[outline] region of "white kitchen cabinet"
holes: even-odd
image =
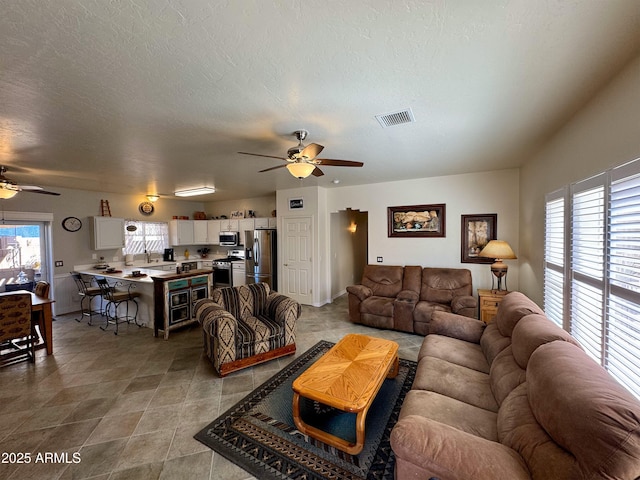
[[[193,220],[193,226],[194,244],[209,244],[208,231],[208,222],[205,220]]]
[[[223,231],[239,231],[239,221],[236,219],[223,219],[221,220],[220,221],[220,230]]]
[[[246,219],[239,220],[239,231],[241,235],[241,238],[245,238],[243,232],[248,230],[250,231],[255,229],[255,219],[253,218],[244,218]]]
[[[220,226],[222,222],[219,220],[208,220],[207,223],[208,240],[208,244],[213,245],[219,245],[219,234],[221,230]]]
[[[264,229],[269,228],[269,223],[268,218],[264,217],[265,218],[256,218],[254,219],[255,229]]]
[[[276,229],[277,227],[277,217],[269,217],[268,220],[268,227],[271,228]]]
[[[118,218],[103,216],[93,216],[91,235],[92,239],[92,245],[94,250],[102,250],[123,248],[125,244],[125,220],[122,218]]]
[[[169,238],[172,246],[189,245],[194,245],[194,230],[193,221],[189,220],[169,220]]]
[[[232,283],[233,287],[247,284],[246,283],[246,273],[245,264],[242,262],[232,262]]]

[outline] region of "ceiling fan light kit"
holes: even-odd
[[[10,184],[3,183],[0,183],[0,199],[8,199],[14,197],[18,192],[18,190],[14,188],[13,187],[12,189]]]
[[[289,163],[286,165],[280,165],[261,170],[260,173],[286,167],[293,176],[301,179],[306,178],[312,174],[317,177],[324,176],[323,172],[318,166],[322,166],[363,167],[363,162],[347,160],[338,160],[317,158],[324,148],[324,146],[314,143],[305,146],[302,142],[307,136],[309,131],[301,129],[293,132],[299,143],[295,146],[288,149],[287,153],[287,157],[282,157],[246,152],[238,152],[239,154],[279,159]]]
[[[215,193],[215,188],[211,187],[201,187],[197,188],[180,190],[174,191],[174,195],[181,197],[197,196],[200,195]]]
[[[5,176],[6,171],[6,167],[0,165],[0,199],[8,199],[14,197],[19,192],[25,191],[27,192],[59,196],[60,194],[56,192],[47,191],[40,187],[36,186],[19,185],[14,181]]]
[[[314,164],[303,162],[297,162],[295,163],[289,163],[286,167],[293,176],[300,179],[307,178],[316,168]]]

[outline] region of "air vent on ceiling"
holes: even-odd
[[[411,108],[408,108],[403,110],[380,115],[376,115],[375,117],[383,128],[409,123],[416,122]]]

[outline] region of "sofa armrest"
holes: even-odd
[[[470,295],[468,296],[458,296],[453,298],[451,304],[451,308],[452,312],[458,314],[463,315],[469,317],[475,318],[477,310],[477,302],[476,298]]]
[[[266,308],[267,315],[282,325],[284,325],[288,322],[295,322],[299,317],[301,313],[301,305],[295,300],[277,292],[272,291],[267,297]]]
[[[357,284],[359,285],[352,285],[346,287],[347,292],[357,297],[360,302],[371,296],[372,296],[373,292],[370,288],[363,285]]]
[[[429,326],[429,333],[434,334],[447,336],[473,343],[479,344],[483,332],[486,327],[485,323],[479,320],[465,316],[439,311],[435,311],[432,316]]]
[[[235,333],[237,329],[237,321],[233,315],[211,299],[202,299],[197,301],[194,307],[195,311],[195,317],[207,334],[212,337],[216,336],[217,331],[224,323],[229,328],[229,332]]]
[[[409,415],[400,420],[393,429],[391,435],[391,445],[396,457],[396,474],[401,473],[395,478],[401,478],[403,470],[409,471],[415,474],[418,470],[422,479],[436,476],[442,480],[459,479],[494,480],[499,478],[514,480],[530,480],[530,475],[522,458],[513,450],[499,443],[485,439],[418,415]]]

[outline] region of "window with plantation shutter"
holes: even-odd
[[[582,345],[590,356],[601,364],[602,358],[602,334],[604,307],[605,209],[604,174],[573,186],[571,222],[571,303],[570,332]]]
[[[564,307],[565,247],[565,203],[566,189],[547,195],[545,213],[545,249],[544,290],[544,307],[547,317],[563,328],[565,305]]]
[[[609,222],[610,226],[608,249],[609,267],[609,289],[605,327],[606,334],[604,366],[637,396],[640,397],[640,174],[626,166],[612,170]]]
[[[546,195],[545,227],[544,299],[546,313],[551,319],[568,330],[580,343],[587,353],[611,373],[616,379],[640,399],[640,159],[570,186],[569,197],[561,191]]]

